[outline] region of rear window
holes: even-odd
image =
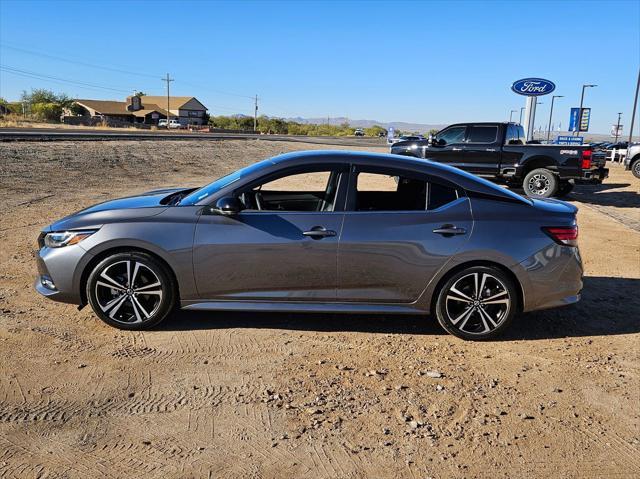
[[[431,210],[439,208],[455,200],[459,197],[457,190],[450,186],[445,186],[437,183],[429,182],[428,209]]]
[[[472,126],[468,139],[468,142],[473,143],[493,143],[496,141],[498,128],[495,126]]]

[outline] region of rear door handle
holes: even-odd
[[[321,239],[327,237],[331,237],[336,236],[336,232],[332,230],[328,230],[321,226],[314,226],[311,230],[305,231],[302,234],[313,239]]]
[[[461,235],[466,233],[466,229],[457,227],[453,225],[447,224],[433,230],[433,233],[440,234],[444,236]]]

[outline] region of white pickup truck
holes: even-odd
[[[182,127],[181,123],[177,120],[176,119],[172,119],[167,122],[167,119],[161,119],[157,122],[159,127],[164,127],[170,129],[177,129],[182,128]]]

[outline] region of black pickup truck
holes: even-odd
[[[450,125],[427,140],[398,142],[391,146],[391,153],[413,156],[451,165],[477,175],[503,182],[513,186],[522,186],[527,195],[548,197],[555,196],[565,196],[572,190],[575,182],[601,183],[608,175],[608,169],[604,167],[606,160],[605,156],[599,152],[594,152],[589,145],[547,145],[526,143],[523,127],[516,123],[467,123]]]

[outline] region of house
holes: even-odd
[[[177,119],[184,125],[194,124],[198,125],[205,124],[207,108],[194,97],[169,97],[169,113],[166,111],[167,97],[157,96],[129,96],[124,102],[116,101],[81,99],[75,100],[76,111],[82,116],[105,119],[123,123],[134,123],[157,124],[160,119],[165,119],[169,116],[173,119]]]
[[[194,97],[170,97],[168,106],[171,116],[179,120],[181,124],[186,125],[192,124],[201,125],[206,123],[207,108]],[[167,107],[167,96],[142,96],[141,98],[144,105],[148,103],[158,105],[166,109]]]

